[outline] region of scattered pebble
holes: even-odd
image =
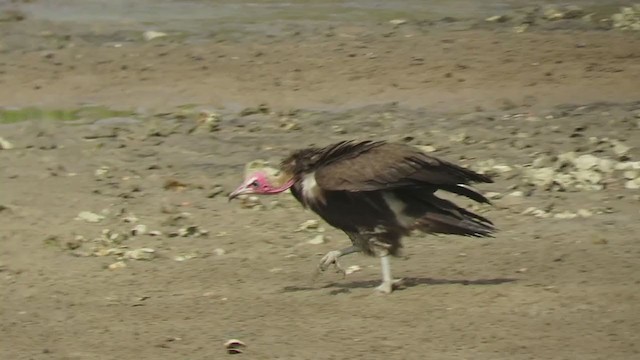
[[[497,192],[489,192],[485,193],[485,195],[488,199],[492,199],[493,200],[502,198],[503,195],[501,193]]]
[[[492,22],[503,23],[509,21],[510,17],[506,15],[495,15],[485,19],[486,22]]]
[[[260,197],[256,196],[251,196],[241,195],[239,196],[241,207],[249,209],[260,210],[265,208],[261,201]]]
[[[325,243],[325,236],[321,234],[320,234],[307,241],[308,244],[317,245]]]
[[[94,175],[97,177],[101,177],[108,173],[109,171],[110,170],[108,166],[103,166],[95,170]]]
[[[593,212],[589,210],[585,209],[579,209],[577,212],[577,213],[580,217],[587,218],[593,216]]]
[[[304,222],[295,230],[293,231],[298,232],[308,230],[313,230],[318,229],[319,225],[319,221],[314,219],[310,220],[308,220]]]
[[[638,171],[634,170],[628,170],[623,173],[624,178],[628,180],[633,180],[639,177],[639,175]]]
[[[132,230],[131,228],[131,235],[135,236],[142,235],[146,233],[147,229],[146,225],[141,224],[137,224]]]
[[[123,222],[128,223],[135,223],[139,220],[138,219],[135,215],[131,214],[127,215],[122,218]]]
[[[640,189],[640,178],[636,178],[636,179],[625,182],[625,188],[631,190],[633,190]]]
[[[157,230],[153,230],[148,233],[150,236],[154,236],[154,237],[158,236],[162,236],[162,232]]]
[[[345,270],[345,274],[348,275],[362,270],[362,268],[360,266],[356,265],[351,265]]]
[[[428,145],[417,145],[416,147],[422,151],[428,153],[434,152],[437,150],[434,146]]]
[[[394,19],[389,21],[390,24],[396,26],[402,25],[407,23],[407,20],[403,19]]]
[[[108,269],[110,270],[114,270],[123,268],[127,267],[127,264],[123,261],[119,261],[108,265]]]
[[[153,39],[169,36],[165,33],[157,31],[156,31],[149,30],[151,31],[145,31],[143,34],[143,38],[147,41],[155,40]]]
[[[225,250],[222,248],[217,248],[213,250],[213,254],[217,256],[222,256],[226,254],[226,250]]]
[[[613,14],[611,17],[612,25],[614,29],[640,31],[640,4],[636,4],[630,7],[622,7],[619,13]]]
[[[174,261],[180,262],[192,259],[197,257],[198,255],[194,253],[189,254],[177,255],[173,257]]]
[[[14,148],[14,145],[10,142],[1,137],[0,138],[0,150],[9,150]]]
[[[549,218],[551,215],[547,211],[533,207],[529,207],[522,212],[523,215],[532,215],[536,217],[543,218]]]
[[[86,211],[81,211],[76,218],[76,220],[80,220],[85,221],[91,223],[97,223],[104,219],[105,217],[101,215],[92,212]]]
[[[155,250],[150,248],[141,248],[139,249],[131,250],[127,251],[123,254],[124,258],[135,260],[150,260],[154,258],[155,256]]]
[[[557,219],[573,219],[579,216],[578,215],[578,214],[567,211],[565,211],[563,212],[554,214],[553,217]]]

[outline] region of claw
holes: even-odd
[[[342,256],[342,251],[335,250],[327,253],[320,261],[318,265],[317,274],[318,274],[327,270],[329,266],[333,264],[335,268],[337,273],[341,273],[343,276],[343,278],[346,277],[346,271],[342,267],[338,261],[338,257]]]
[[[403,279],[393,279],[395,280],[382,282],[376,289],[379,292],[385,294],[389,294],[393,292],[393,290],[397,289],[397,288],[401,287]]]

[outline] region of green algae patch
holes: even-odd
[[[6,124],[24,121],[37,120],[64,121],[69,121],[85,119],[88,120],[95,120],[112,117],[132,116],[135,113],[131,111],[116,110],[100,106],[90,106],[72,109],[51,109],[35,107],[15,108],[0,108],[0,123]]]

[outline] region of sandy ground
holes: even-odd
[[[135,37],[145,25],[127,23],[130,31],[106,24],[91,26],[30,18],[0,22],[0,106],[9,110],[32,105],[43,109],[75,109],[90,104],[131,112],[81,118],[66,122],[34,119],[0,125],[0,136],[14,147],[0,152],[0,274],[1,288],[0,359],[218,359],[228,357],[222,343],[234,337],[248,344],[240,359],[630,359],[640,358],[640,246],[638,242],[640,192],[630,184],[640,171],[631,165],[640,159],[640,41],[637,33],[577,26],[533,27],[519,34],[509,25],[458,26],[452,19],[392,26],[387,21],[279,24],[280,32],[200,32],[201,37],[169,36],[148,42]],[[228,201],[225,195],[241,180],[244,163],[259,158],[276,161],[294,148],[352,138],[376,138],[432,147],[433,154],[494,175],[496,183],[481,187],[495,198],[495,206],[476,209],[495,221],[500,231],[493,240],[418,235],[406,240],[405,255],[391,262],[396,276],[405,278],[405,288],[385,297],[373,292],[380,278],[378,260],[355,255],[345,257],[342,264],[360,268],[344,278],[330,271],[311,281],[315,266],[325,252],[346,246],[348,238],[320,222],[321,229],[296,230],[316,215],[303,211],[289,194],[261,199],[262,206]],[[583,154],[605,159],[584,176],[574,159]],[[569,181],[529,180],[546,167]],[[202,110],[214,114],[215,129],[197,123]],[[132,235],[132,228],[145,224],[147,233]],[[307,242],[320,234],[326,239],[321,245]]]

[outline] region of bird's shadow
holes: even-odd
[[[501,278],[479,279],[472,280],[466,279],[440,279],[432,278],[404,277],[398,290],[424,285],[498,285],[517,281],[520,279],[514,278]],[[380,280],[364,280],[360,281],[340,282],[333,282],[320,287],[322,289],[334,288],[331,292],[332,295],[343,293],[348,293],[351,289],[364,288],[374,288],[380,285]],[[291,292],[317,290],[319,287],[307,286],[287,286],[283,288],[283,292]]]

